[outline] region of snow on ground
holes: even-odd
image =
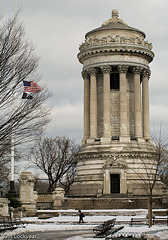
[[[33,232],[40,231],[53,231],[55,230],[60,231],[64,230],[91,229],[95,226],[99,225],[99,223],[111,219],[116,218],[116,221],[130,221],[133,216],[131,216],[131,210],[118,210],[118,212],[130,212],[129,213],[130,216],[123,216],[119,213],[119,216],[114,215],[114,216],[110,215],[102,216],[101,213],[102,212],[115,212],[114,210],[100,210],[100,215],[94,216],[88,216],[86,215],[84,219],[85,223],[78,224],[78,214],[77,210],[68,210],[63,212],[71,213],[72,212],[76,213],[76,216],[61,216],[61,211],[56,211],[60,213],[60,217],[55,217],[48,219],[43,220],[36,217],[23,218],[22,221],[32,222],[24,228],[20,228],[0,235],[0,240],[4,238],[1,237],[15,235],[23,233]],[[150,228],[146,225],[142,226],[143,225],[137,225],[130,227],[129,224],[121,224],[125,227],[118,233],[134,233],[139,234],[150,232],[151,239],[156,240],[168,240],[168,226],[165,224],[155,225]],[[138,218],[141,217],[143,218],[146,217],[146,210],[133,210],[134,214],[136,213]],[[80,236],[72,237],[67,240],[95,240],[95,238],[86,237]],[[92,209],[91,212],[95,212]],[[97,212],[99,210],[94,210]]]

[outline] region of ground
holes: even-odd
[[[101,210],[97,211],[91,210],[93,216],[86,215],[84,219],[86,223],[78,224],[78,214],[77,210],[59,211],[59,217],[55,217],[43,220],[41,220],[36,217],[26,218],[21,219],[29,223],[23,228],[19,228],[15,230],[6,232],[0,234],[0,240],[5,239],[28,239],[53,240],[57,239],[62,240],[62,239],[75,240],[95,240],[93,230],[92,232],[93,227],[98,225],[102,222],[111,219],[116,218],[116,221],[125,221],[129,222],[131,219],[131,217],[146,217],[147,211],[142,209],[140,210]],[[165,224],[155,225],[150,228],[146,225],[138,225],[130,227],[128,223],[124,223],[126,224],[121,224],[125,227],[118,233],[114,237],[121,235],[128,236],[131,232],[132,236],[138,237],[147,234],[148,239],[159,240],[168,240],[168,226]]]

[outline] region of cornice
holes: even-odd
[[[108,45],[103,45],[99,47],[91,47],[79,52],[77,56],[80,62],[81,63],[82,63],[86,60],[92,57],[104,55],[118,55],[122,54],[126,55],[142,57],[148,60],[149,64],[153,59],[154,57],[154,53],[151,51],[145,48],[138,46],[132,46],[128,45],[122,46],[119,44],[114,46]]]

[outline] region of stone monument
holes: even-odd
[[[150,135],[149,102],[149,90],[148,83],[151,72],[149,66],[155,56],[152,50],[152,44],[145,40],[145,33],[140,30],[129,26],[120,18],[117,10],[113,10],[111,18],[103,23],[102,26],[85,34],[85,41],[79,46],[78,60],[83,66],[82,75],[84,82],[84,136],[78,156],[78,167],[77,176],[75,182],[71,187],[70,192],[71,196],[89,197],[94,196],[118,195],[141,196],[145,194],[143,178],[149,179],[149,172],[153,175],[154,167],[152,170],[151,166],[155,166],[155,154]],[[163,193],[159,185],[162,183],[158,180],[158,184],[154,191],[155,196]]]
[[[27,217],[28,216],[32,216],[36,215],[36,207],[37,193],[38,192],[34,191],[34,183],[35,181],[31,172],[27,171],[23,171],[20,176],[19,179],[20,187],[20,191],[19,196],[20,194],[20,200],[22,203],[22,207],[25,209]]]

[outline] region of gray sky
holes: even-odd
[[[53,95],[49,102],[53,105],[51,118],[52,120],[48,126],[46,132],[47,136],[54,137],[60,135],[65,135],[76,140],[78,142],[82,141],[83,133],[83,80],[81,76],[82,65],[78,61],[77,56],[79,45],[84,41],[84,37],[87,32],[100,26],[103,22],[111,17],[112,9],[118,9],[120,18],[126,21],[128,25],[142,30],[146,35],[146,40],[152,42],[155,55],[154,61],[150,65],[152,73],[150,80],[150,110],[151,128],[162,121],[168,126],[168,78],[167,74],[168,66],[168,1],[164,0],[65,0],[18,0],[18,9],[20,9],[20,19],[23,23],[25,27],[26,35],[35,47],[37,54],[40,58],[39,73],[42,74],[42,84],[46,84]],[[15,0],[0,0],[1,12],[5,17],[13,16],[15,8]]]

